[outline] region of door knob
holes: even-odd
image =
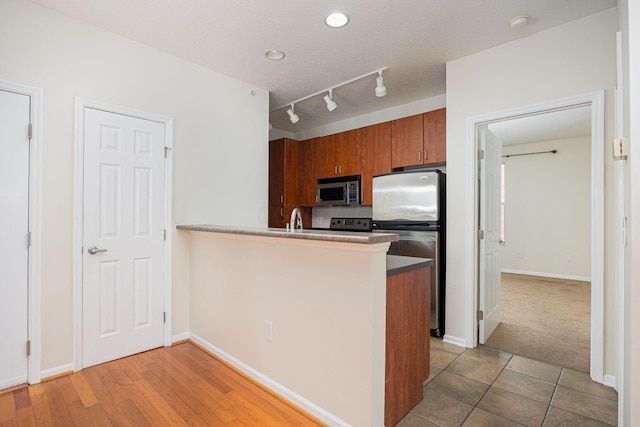
[[[92,246],[88,248],[87,251],[89,254],[94,255],[98,253],[107,252],[107,249],[102,249],[96,247],[96,246]]]

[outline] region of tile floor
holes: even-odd
[[[466,427],[539,426],[609,426],[617,424],[617,393],[611,388],[593,382],[587,374],[480,346],[475,349],[466,349],[445,343],[441,339],[431,338],[431,375],[425,384],[423,400],[399,423],[398,427],[462,426]]]

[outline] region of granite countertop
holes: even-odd
[[[393,276],[399,274],[408,272],[422,268],[430,267],[434,265],[434,260],[429,258],[423,258],[391,255],[387,255],[387,277]]]
[[[203,224],[198,225],[179,225],[175,227],[180,230],[243,235],[285,238],[335,242],[366,244],[373,244],[398,241],[399,239],[398,234],[388,233],[349,232],[326,230],[303,230],[287,231],[281,228],[261,228],[222,226]]]

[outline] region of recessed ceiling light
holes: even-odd
[[[265,53],[266,58],[270,59],[271,60],[280,60],[284,58],[286,54],[282,51],[274,49],[270,49],[272,50],[267,50]]]
[[[330,14],[325,20],[325,23],[329,26],[335,28],[339,28],[345,26],[349,21],[349,19],[345,14],[338,12]]]
[[[526,15],[520,15],[516,16],[509,21],[510,27],[515,30],[524,27],[529,23],[530,17],[531,16],[524,14]]]

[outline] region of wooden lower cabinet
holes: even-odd
[[[395,425],[423,399],[423,382],[429,377],[430,363],[430,268],[423,268],[393,276],[387,278],[386,301],[386,355],[385,378],[385,426],[390,427]]]

